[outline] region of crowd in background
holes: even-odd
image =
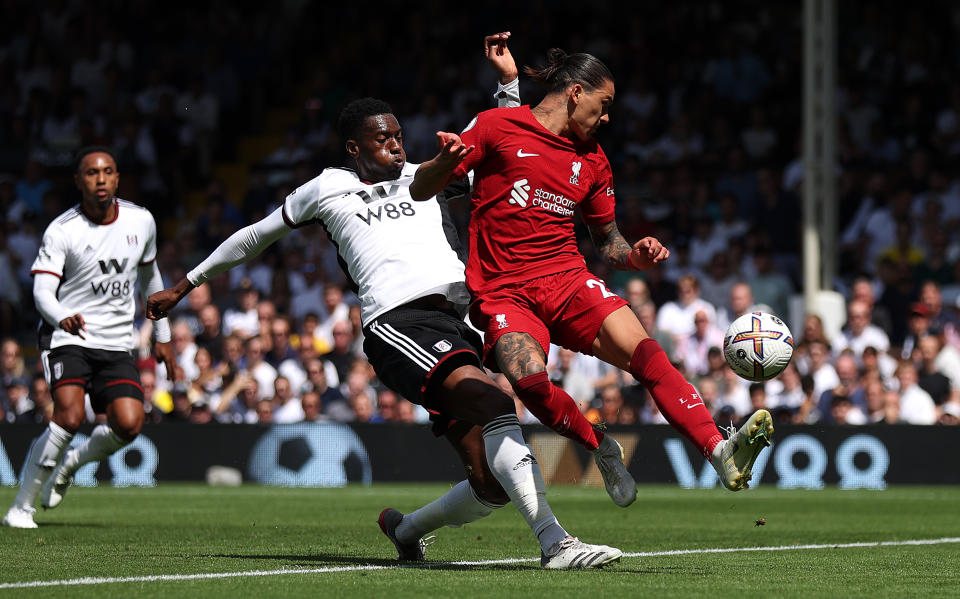
[[[479,52],[482,34],[512,29],[511,49],[521,64],[538,64],[549,46],[594,53],[610,66],[618,85],[611,123],[598,134],[615,172],[618,223],[628,241],[654,234],[674,252],[667,264],[644,273],[609,271],[598,259],[582,226],[577,229],[589,267],[631,303],[643,324],[696,386],[721,425],[767,406],[780,422],[957,424],[960,420],[960,55],[960,8],[945,2],[907,13],[894,3],[840,3],[837,108],[840,247],[835,287],[846,299],[845,325],[833,332],[816,313],[795,324],[796,356],[786,372],[767,384],[748,384],[726,366],[719,348],[726,325],[740,314],[760,308],[788,318],[791,297],[800,290],[802,17],[799,5],[753,2],[697,3],[645,2],[616,19],[582,18],[581,2],[533,3],[514,6],[453,11],[437,0],[414,9],[293,2],[261,7],[223,3],[158,11],[150,2],[99,2],[100,12],[68,0],[37,5],[11,0],[0,33],[0,101],[0,412],[5,422],[41,422],[51,414],[50,394],[39,370],[29,270],[47,222],[79,199],[72,185],[72,151],[99,142],[115,147],[121,177],[119,196],[150,208],[161,225],[158,264],[167,284],[177,281],[234,230],[274,210],[291,190],[345,158],[334,125],[338,110],[352,98],[369,95],[389,100],[403,127],[408,160],[418,163],[434,154],[434,130],[460,130],[477,111],[492,107],[495,78]],[[140,365],[149,422],[291,422],[316,419],[344,422],[423,422],[427,413],[382,386],[364,357],[358,307],[322,227],[301,228],[257,258],[193,291],[170,317],[179,366],[170,380],[150,356],[151,323],[141,321]],[[663,422],[654,404],[630,376],[591,358],[553,347],[549,370],[594,421],[616,424]],[[268,132],[267,111],[293,107],[301,113],[298,125],[281,130],[282,144],[250,167],[242,194],[216,175],[216,163],[238,161],[244,137]],[[453,203],[455,222],[465,235],[469,206]],[[536,103],[539,91],[522,79],[523,101]],[[203,205],[191,212],[185,198],[199,192]]]

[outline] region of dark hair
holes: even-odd
[[[117,162],[116,155],[113,149],[109,147],[101,145],[92,145],[83,147],[76,151],[74,165],[75,163],[75,172],[79,171],[81,163],[86,156],[93,153],[104,153],[108,155],[113,159],[115,163]]]
[[[547,94],[562,91],[572,84],[577,83],[581,84],[586,90],[591,91],[602,85],[605,80],[613,81],[612,74],[606,65],[591,54],[583,53],[567,54],[559,48],[551,48],[547,54],[547,64],[539,69],[528,66],[524,66],[524,73],[547,88]]]
[[[364,120],[368,117],[383,114],[392,114],[392,109],[390,105],[381,100],[369,97],[365,97],[351,102],[344,107],[339,116],[337,124],[337,129],[342,141],[355,138]]]

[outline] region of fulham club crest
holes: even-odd
[[[128,246],[136,246],[138,241],[136,235],[127,235],[126,238],[127,238]]]
[[[445,353],[452,349],[452,344],[448,340],[444,339],[437,342],[432,346],[434,350],[440,353]]]
[[[63,371],[63,362],[56,362],[53,366],[53,379],[58,380],[62,377]]]

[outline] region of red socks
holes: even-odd
[[[633,354],[630,364],[630,373],[647,388],[659,409],[670,424],[684,435],[708,458],[715,447],[723,438],[697,391],[673,366],[659,344],[653,338],[646,338],[638,344]]]
[[[551,383],[546,372],[540,372],[518,380],[514,388],[518,397],[524,404],[543,424],[561,435],[579,442],[592,451],[596,449],[603,438],[603,433],[596,431],[580,411],[575,401],[562,389]]]

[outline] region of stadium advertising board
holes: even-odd
[[[79,470],[74,481],[79,485],[151,486],[163,481],[209,481],[212,472],[234,472],[233,480],[280,486],[337,487],[348,483],[454,481],[463,478],[462,469],[451,447],[445,441],[433,438],[425,425],[351,425],[328,423],[301,423],[275,426],[167,424],[145,428],[135,442],[98,464],[89,464]],[[932,455],[960,455],[960,436],[955,428],[904,426],[843,427],[779,426],[772,446],[755,462],[753,484],[774,485],[780,488],[817,489],[829,484],[851,489],[881,489],[890,484],[960,484],[960,470],[954,464],[928,459]],[[717,485],[716,473],[686,442],[668,426],[613,427],[608,431],[623,445],[630,470],[638,483],[674,483],[687,488],[709,488]],[[602,486],[601,477],[587,451],[542,427],[528,426],[524,432],[537,457],[547,483]],[[31,440],[41,432],[41,427],[0,425],[0,485],[14,486]],[[74,445],[85,439],[86,430],[75,436]]]

